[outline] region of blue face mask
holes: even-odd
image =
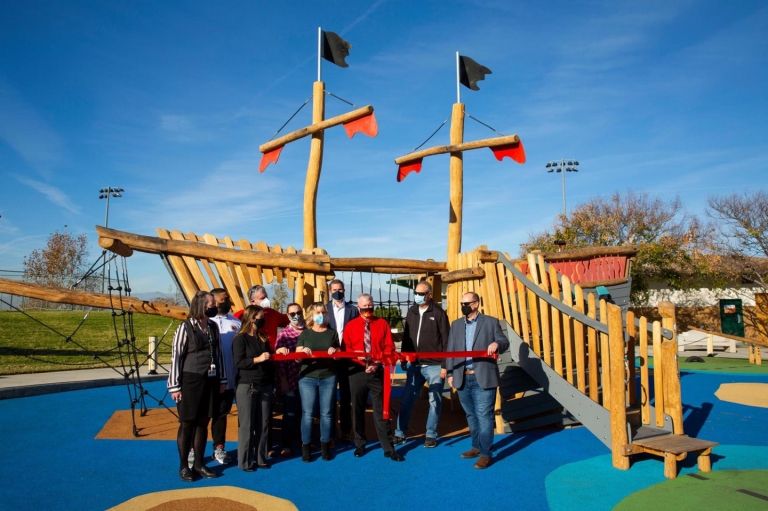
[[[324,318],[325,318],[324,314],[319,314],[317,315],[313,315],[313,321],[315,324],[322,325],[324,322]]]
[[[425,302],[425,297],[423,296],[415,295],[414,300],[417,305],[423,305]]]

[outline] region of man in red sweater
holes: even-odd
[[[342,349],[346,351],[356,351],[369,353],[366,356],[351,360],[349,378],[353,411],[353,426],[356,446],[354,457],[362,457],[365,453],[366,438],[365,433],[365,414],[368,392],[370,392],[373,407],[374,423],[377,434],[384,452],[384,456],[395,461],[404,461],[403,457],[395,451],[390,441],[391,429],[389,420],[383,419],[383,378],[390,375],[385,375],[381,362],[382,354],[395,352],[395,346],[392,340],[390,326],[386,320],[374,316],[373,298],[368,294],[361,294],[358,298],[359,317],[351,320],[344,328]]]
[[[278,333],[278,328],[285,328],[290,322],[288,316],[272,308],[266,291],[264,287],[260,285],[256,285],[250,288],[248,295],[250,305],[260,305],[263,309],[263,316],[265,321],[265,325],[263,330],[267,335],[272,353],[274,351]],[[234,317],[240,321],[244,310],[234,313]]]

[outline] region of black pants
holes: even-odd
[[[290,393],[293,395],[283,394],[276,394],[275,397],[282,414],[281,433],[280,435],[282,448],[290,448],[296,442],[300,440],[301,402],[298,389]],[[273,407],[273,412],[277,407]]]
[[[333,416],[332,420],[334,436],[335,437],[336,430],[335,425],[337,421],[337,412],[340,431],[341,435],[349,435],[352,431],[352,402],[349,377],[350,363],[347,359],[340,359],[336,361],[338,389],[339,389],[338,408],[338,413],[335,406],[332,408],[333,412]]]
[[[382,368],[373,373],[366,373],[364,369],[354,367],[349,375],[349,380],[352,399],[353,415],[353,422],[355,437],[355,443],[357,447],[365,447],[367,440],[365,434],[365,418],[368,393],[370,392],[373,409],[374,425],[383,450],[387,452],[394,451],[390,441],[391,432],[390,421],[383,419],[383,382],[384,372]]]
[[[231,410],[235,396],[235,389],[228,389],[219,395],[219,405],[217,415],[212,419],[211,426],[211,431],[214,448],[219,445],[223,446],[225,443],[227,423],[227,417]]]

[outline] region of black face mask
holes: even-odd
[[[256,325],[257,329],[260,329],[264,327],[265,323],[265,321],[263,317],[255,320],[254,324]]]
[[[231,309],[232,305],[228,300],[217,305],[218,310],[219,314],[223,315],[228,313]]]
[[[466,316],[470,315],[473,311],[471,305],[465,305],[461,307],[462,314],[465,316]]]
[[[212,307],[210,308],[206,308],[205,311],[205,316],[210,317],[210,318],[215,317],[218,313],[218,308],[216,307]]]
[[[334,300],[339,301],[343,300],[345,295],[343,291],[336,291],[331,295]]]

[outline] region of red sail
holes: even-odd
[[[284,147],[285,146],[281,146],[277,148],[267,152],[263,154],[258,172],[262,173],[270,163],[277,163],[281,152]]]
[[[423,158],[419,158],[410,162],[400,164],[398,173],[397,177],[397,181],[400,182],[411,172],[415,172],[419,173],[421,169],[422,165]]]
[[[352,121],[343,124],[348,137],[351,138],[357,133],[361,133],[374,138],[378,132],[378,127],[373,111],[372,113]]]
[[[521,164],[525,163],[526,158],[522,142],[519,142],[491,148],[497,160],[501,162],[504,157],[508,157]]]

